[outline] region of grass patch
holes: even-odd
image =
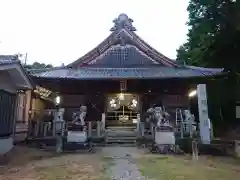
[[[114,162],[113,158],[109,157],[103,157],[102,160],[102,164],[103,162],[101,172],[102,174],[102,178],[101,176],[100,180],[111,180],[111,170],[110,170],[112,166],[114,166],[115,163]]]
[[[101,167],[101,154],[63,154],[59,154],[48,152],[43,152],[36,149],[21,148],[17,151],[12,152],[10,157],[14,157],[9,160],[3,167],[0,167],[0,179],[6,180],[9,179],[13,180],[28,179],[35,179],[54,180],[58,179],[85,180],[98,180],[102,176]]]
[[[185,157],[163,156],[144,156],[136,160],[135,162],[138,166],[143,175],[146,177],[154,178],[158,180],[193,180],[191,179],[200,180],[224,180],[228,179],[235,180],[239,179],[240,173],[240,166],[239,162],[222,160],[217,158],[207,158],[201,159],[197,162],[193,162],[190,157]]]
[[[95,170],[93,166],[83,163],[84,164],[77,162],[71,162],[73,163],[69,163],[60,165],[44,167],[39,167],[34,169],[35,173],[36,174],[38,178],[46,180],[66,179],[72,179],[85,180],[89,179],[94,180],[98,180],[99,175],[102,175],[95,171]]]

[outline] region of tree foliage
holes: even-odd
[[[239,57],[240,47],[240,1],[228,0],[190,0],[189,5],[187,9],[189,13],[189,19],[188,23],[189,29],[187,42],[180,46],[177,52],[177,60],[181,62],[185,62],[188,64],[207,67],[219,67],[224,68],[227,70],[233,70],[235,71],[240,69]]]
[[[37,62],[32,63],[34,64],[28,64],[23,66],[27,69],[40,69],[50,68],[54,67],[50,64],[46,64]]]
[[[188,5],[189,19],[187,23],[189,27],[189,31],[187,35],[188,39],[177,51],[177,61],[191,65],[209,67],[223,68],[227,71],[230,71],[229,78],[217,82],[216,80],[208,85],[208,91],[209,113],[210,117],[215,125],[217,124],[223,127],[230,124],[234,124],[235,118],[235,104],[237,97],[237,87],[238,89],[236,73],[240,71],[240,0],[190,0]]]

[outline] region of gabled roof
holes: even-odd
[[[119,79],[123,78],[130,79],[152,79],[175,78],[186,78],[208,76],[212,76],[218,74],[224,70],[222,69],[212,69],[189,66],[178,65],[177,62],[170,59],[157,51],[143,40],[135,33],[136,29],[132,24],[133,20],[129,18],[126,14],[120,14],[119,17],[114,20],[114,27],[111,29],[112,33],[101,43],[95,48],[85,55],[72,63],[64,67],[46,69],[43,71],[31,72],[32,76],[40,78],[75,79],[81,79],[85,80],[89,79]]]
[[[15,80],[19,82],[20,81],[21,87],[17,87],[19,88],[28,89],[33,89],[34,85],[33,81],[32,80],[21,64],[20,60],[19,60],[17,55],[0,55],[0,71],[9,71],[9,72],[10,75],[13,79],[14,82]],[[8,70],[12,70],[10,71]]]
[[[68,67],[76,68],[84,66],[95,65],[103,65],[106,67],[118,66],[119,67],[126,67],[134,65],[157,64],[169,67],[178,67],[177,63],[157,51],[148,44],[137,35],[134,31],[136,31],[136,28],[132,26],[133,19],[128,18],[127,14],[120,14],[118,18],[113,21],[115,23],[113,28],[111,28],[112,33],[101,43],[95,48],[82,57],[67,66]]]

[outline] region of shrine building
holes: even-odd
[[[175,116],[176,108],[181,108],[185,109],[189,108],[189,92],[196,89],[197,84],[207,84],[209,79],[214,77],[221,76],[222,69],[215,69],[196,67],[179,64],[175,61],[165,56],[152,47],[136,34],[136,29],[133,25],[133,20],[125,14],[121,14],[113,21],[114,25],[110,30],[111,34],[96,47],[82,57],[71,63],[65,66],[47,69],[32,71],[30,76],[35,83],[37,88],[31,94],[31,106],[28,107],[31,112],[38,111],[45,109],[55,108],[55,99],[58,98],[58,106],[65,109],[64,118],[67,122],[72,120],[72,113],[78,110],[81,105],[87,106],[87,114],[86,121],[100,121],[104,112],[106,119],[106,126],[134,126],[134,122],[138,113],[142,119],[144,113],[149,108],[156,105],[163,106],[170,115],[174,122]]]

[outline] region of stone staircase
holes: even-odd
[[[111,126],[106,129],[106,140],[107,144],[118,144],[131,145],[135,145],[137,139],[137,135],[136,128],[135,126],[129,127],[115,126]]]

